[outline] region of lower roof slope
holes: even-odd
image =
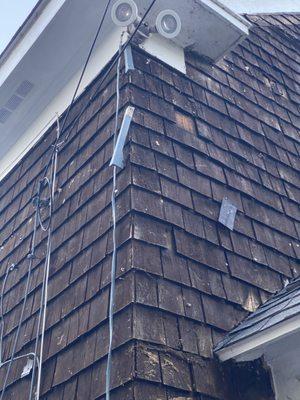
[[[272,297],[247,318],[238,326],[230,332],[222,342],[218,344],[215,350],[216,352],[244,340],[251,339],[252,337],[269,329],[278,326],[280,323],[285,322],[294,317],[300,315],[300,278],[297,278],[290,283],[282,290]]]

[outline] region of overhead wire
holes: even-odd
[[[36,390],[36,399],[40,398],[41,381],[42,373],[43,352],[46,321],[47,310],[48,296],[48,285],[50,268],[51,252],[51,242],[52,228],[51,224],[52,218],[52,205],[54,201],[56,181],[57,167],[58,150],[57,148],[53,156],[51,176],[49,183],[50,205],[51,203],[50,210],[49,223],[47,231],[48,231],[47,244],[47,250],[45,260],[43,282],[40,308],[39,319],[37,330],[37,337],[35,349],[35,353],[37,354],[38,338],[40,333],[40,343],[38,372]],[[33,370],[30,388],[30,394],[29,399],[31,400],[33,388],[34,378],[34,372]],[[57,140],[60,136],[60,129],[59,118],[57,118]],[[39,331],[41,325],[41,334]]]
[[[81,85],[91,57],[104,23],[110,4],[112,0],[108,0],[102,16],[98,27],[93,41],[83,68],[79,79],[76,87],[70,104],[66,112],[66,115],[64,116],[63,123],[61,127],[61,132],[63,133],[68,118],[72,107],[76,98]],[[69,132],[69,133],[66,137],[60,144],[58,140],[57,139],[54,146],[55,148],[63,146],[68,140],[70,134],[72,130],[71,128]],[[50,165],[49,166],[49,162],[46,166],[45,170],[44,175],[46,175]]]
[[[113,231],[112,235],[113,245],[112,259],[111,270],[111,286],[110,291],[109,314],[109,341],[107,362],[106,373],[106,400],[110,400],[111,365],[112,367],[112,353],[113,331],[113,324],[114,322],[113,317],[115,293],[116,269],[116,257],[117,253],[116,232],[116,206],[117,184],[117,167],[113,165],[113,184],[111,196],[111,205],[113,225]],[[116,144],[117,139],[118,121],[119,117],[120,99],[120,64],[121,58],[119,58],[117,65],[116,92],[116,102],[115,123],[113,140],[114,148]],[[121,37],[119,49],[119,55],[122,48],[123,33]]]
[[[125,44],[120,46],[118,53],[106,71],[93,94],[85,106],[73,121],[69,128],[68,134],[60,142],[60,137],[64,134],[68,116],[76,98],[92,53],[105,19],[111,0],[108,0],[107,4],[95,37],[76,88],[70,105],[67,110],[62,127],[59,128],[60,134],[52,145],[53,149],[49,161],[46,165],[43,176],[45,181],[49,169],[51,165],[55,174],[51,173],[51,183],[47,177],[46,183],[51,191],[49,202],[50,212],[48,224],[46,226],[42,221],[39,208],[41,205],[38,201],[36,208],[34,228],[32,242],[33,246],[29,255],[30,262],[29,265],[24,298],[21,313],[13,346],[13,350],[10,359],[4,364],[9,363],[1,393],[0,400],[3,400],[4,394],[6,390],[9,376],[13,361],[24,357],[27,355],[15,357],[16,348],[23,319],[29,290],[29,286],[32,268],[32,264],[35,257],[35,239],[38,223],[43,231],[48,231],[47,250],[45,262],[40,313],[41,317],[38,326],[38,335],[39,337],[40,324],[42,324],[41,338],[40,343],[40,357],[37,356],[37,351],[26,356],[33,355],[34,361],[37,365],[38,373],[36,392],[36,399],[39,400],[40,392],[42,363],[47,305],[49,272],[51,251],[51,230],[52,202],[54,198],[55,188],[55,178],[57,170],[57,154],[60,148],[65,145],[76,123],[87,109],[98,94],[103,84],[110,73],[117,64],[118,71],[120,68],[120,60],[125,51],[130,44],[157,0],[152,0],[150,5]],[[110,380],[113,332],[113,315],[116,267],[116,254],[117,250],[116,239],[116,206],[115,202],[116,188],[116,182],[117,170],[114,166],[112,202],[114,234],[112,276],[112,287],[110,305],[110,345],[109,353],[110,361],[107,365],[106,400],[110,400]],[[33,367],[29,400],[32,400],[35,373],[34,375],[35,367]],[[118,117],[118,110],[116,113],[116,126],[114,138],[115,145]],[[117,90],[119,93],[119,75],[117,76],[118,86]],[[119,108],[119,96],[117,102]],[[37,336],[36,343],[39,341]]]
[[[117,228],[116,207],[117,185],[117,168],[114,164],[113,169],[113,184],[111,196],[111,204],[113,227],[112,239],[113,241],[113,247],[111,269],[110,299],[109,304],[109,341],[106,370],[106,381],[105,392],[106,400],[110,400],[110,389],[112,365],[113,330],[114,328],[114,313],[115,293],[117,258],[117,247],[116,232]],[[150,12],[157,0],[153,0],[131,36],[124,46],[122,45],[124,32],[122,33],[120,43],[118,54],[116,61],[112,63],[112,64],[101,81],[98,87],[101,87],[106,78],[114,67],[116,64],[116,101],[115,122],[113,143],[115,148],[117,137],[119,115],[120,103],[120,64],[121,58],[126,49],[130,44],[136,34]]]
[[[29,400],[32,400],[35,372],[35,365],[37,361],[38,374],[36,392],[36,399],[40,398],[41,374],[43,358],[44,337],[45,331],[46,315],[48,292],[48,286],[50,262],[51,250],[51,227],[52,211],[55,189],[55,180],[57,169],[57,159],[58,149],[65,143],[59,143],[60,131],[59,118],[57,117],[58,134],[54,144],[52,153],[49,161],[45,168],[42,180],[39,183],[38,193],[35,199],[36,210],[35,215],[35,222],[32,241],[33,245],[30,254],[30,262],[28,272],[28,278],[26,283],[24,299],[20,317],[14,341],[12,353],[8,363],[8,368],[5,376],[4,383],[2,388],[0,400],[4,400],[3,399],[7,386],[8,380],[13,362],[17,359],[23,358],[21,356],[16,358],[15,354],[27,300],[33,260],[34,259],[35,241],[37,226],[39,225],[43,231],[48,232],[47,247],[42,288],[41,305],[40,309],[37,335],[34,356],[34,365],[31,382]],[[111,0],[108,0],[94,39],[86,60],[78,82],[70,104],[67,110],[64,118],[63,127],[65,126],[68,117],[75,100],[96,43],[104,22]],[[39,196],[43,186],[46,184],[50,192],[49,201],[49,219],[46,226],[41,217],[41,200]],[[37,345],[39,336],[40,324],[42,327],[40,341],[40,357],[36,357],[37,351]],[[53,169],[51,175],[51,183],[47,176],[48,170],[53,163]],[[3,328],[3,316],[1,319],[1,333]],[[3,342],[3,334],[2,336],[1,347]],[[7,279],[6,277],[5,284]],[[2,309],[3,311],[3,302]]]
[[[18,157],[14,158],[7,168],[5,168],[2,172],[3,176],[4,175],[9,172],[10,169],[13,164],[14,166],[16,162],[28,151],[46,130],[53,122],[56,118],[56,115],[53,115],[38,132],[31,141],[28,142],[26,146]],[[9,237],[0,244],[0,248],[4,246],[6,244],[10,237]]]
[[[12,264],[7,267],[4,279],[1,290],[0,307],[0,321],[1,325],[0,332],[0,367],[4,364],[3,361],[3,356],[2,352],[3,348],[4,325],[5,321],[4,320],[4,296],[7,282],[9,275],[15,268],[15,264]]]
[[[117,64],[119,60],[130,45],[143,24],[146,18],[150,12],[157,0],[153,0],[149,6],[143,16],[138,23],[135,28],[133,32],[125,43],[122,47],[121,51],[113,58],[113,60],[108,68],[97,86],[93,95],[89,99],[86,105],[82,109],[77,116],[76,116],[68,129],[69,131],[65,138],[59,143],[55,143],[53,147],[59,146],[59,148],[66,143],[69,137],[77,122],[82,116],[94,100],[98,95],[101,88],[103,84],[114,68]],[[66,126],[61,128],[61,138],[65,132]],[[45,174],[49,168],[50,164],[48,163],[45,169]]]
[[[25,286],[24,297],[20,315],[15,336],[13,342],[13,346],[7,369],[5,376],[1,394],[0,400],[3,400],[4,395],[6,390],[10,373],[14,360],[21,328],[24,316],[30,284],[33,264],[33,261],[35,257],[35,246],[36,238],[38,223],[38,217],[36,211],[34,221],[34,226],[30,248],[30,252],[28,256],[29,260],[29,264],[27,272],[27,277]],[[3,344],[3,336],[2,338],[2,346]]]
[[[33,262],[36,258],[35,252],[36,242],[36,236],[38,227],[39,225],[42,231],[48,231],[47,248],[47,252],[45,260],[44,276],[43,280],[40,311],[39,316],[43,313],[42,324],[44,329],[45,324],[47,300],[47,292],[49,273],[51,246],[51,232],[52,206],[54,198],[57,163],[57,150],[52,159],[53,166],[50,179],[47,177],[42,178],[39,182],[37,193],[33,199],[33,203],[35,210],[34,226],[29,253],[27,257],[29,260],[29,264],[22,308],[15,337],[13,343],[13,347],[10,359],[0,365],[0,367],[8,364],[0,399],[2,400],[6,391],[9,377],[13,362],[25,357],[33,356],[33,367],[31,385],[34,378],[35,368],[37,364],[38,376],[37,392],[39,397],[39,395],[42,361],[42,350],[39,358],[37,354],[37,343],[36,345],[35,352],[16,357],[15,355],[26,306],[29,291]],[[3,309],[3,297],[8,275],[12,269],[12,265],[7,271],[3,284],[1,296],[0,312],[1,314],[1,351],[2,353],[4,324]],[[49,208],[49,219],[47,225],[45,225],[41,217],[41,209],[47,205]],[[49,193],[49,200],[47,201],[41,199],[42,191],[44,187],[48,187]],[[41,343],[43,349],[44,335],[44,330],[42,328]],[[59,119],[57,115],[57,132],[59,137]],[[30,393],[29,400],[32,400],[32,393]],[[35,342],[38,343],[38,335]]]

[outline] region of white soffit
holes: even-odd
[[[107,3],[97,0],[42,0],[35,9],[35,13],[30,17],[4,52],[0,57],[0,181],[32,146],[46,129],[43,129],[56,114],[61,114],[69,105],[90,47]],[[120,28],[115,27],[110,20],[109,12],[101,34],[97,43],[82,84],[79,93],[95,78],[117,51],[121,33]],[[25,96],[18,98],[18,89],[26,86],[26,82],[31,88],[30,92]]]
[[[259,0],[220,0],[223,4],[240,14],[271,14],[294,13],[300,13],[300,0]]]
[[[0,180],[4,177],[41,136],[54,118],[56,113],[61,114],[69,106],[78,79],[107,2],[100,0],[40,0],[33,12],[0,57]],[[175,10],[182,20],[182,32],[173,40],[168,42],[155,34],[144,44],[144,49],[184,73],[185,69],[184,48],[215,62],[244,38],[248,33],[251,24],[216,0],[158,0],[145,21],[152,27],[155,26],[156,17],[160,11],[169,8]],[[79,93],[96,77],[117,51],[120,39],[121,28],[115,26],[111,20],[109,10],[82,84]],[[140,15],[144,14],[150,4],[150,0],[136,0]]]

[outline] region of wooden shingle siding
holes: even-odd
[[[135,71],[121,75],[121,108],[130,103],[136,107],[125,152],[126,166],[118,175],[117,217],[118,221],[117,235],[118,251],[112,386],[112,399],[137,400],[231,400],[238,397],[230,391],[234,386],[214,359],[212,349],[226,334],[271,295],[281,288],[287,279],[299,274],[300,193],[299,82],[299,48],[290,37],[282,37],[280,28],[299,38],[299,16],[252,17],[254,27],[250,38],[215,66],[204,69],[192,55],[187,55],[187,76],[183,75],[139,50],[134,49]],[[44,399],[103,399],[108,338],[108,310],[112,241],[110,199],[112,187],[112,171],[108,166],[112,153],[116,79],[112,72],[97,98],[78,121],[67,144],[59,153],[58,180],[54,215],[48,309],[45,340],[42,395]],[[19,267],[9,277],[4,298],[5,321],[4,358],[8,359],[20,312],[28,263],[27,257],[33,226],[33,208],[31,201],[56,134],[53,126],[0,185],[0,273],[2,281],[7,267],[14,262]],[[32,350],[35,336],[46,244],[46,236],[38,231],[37,255],[17,354]],[[28,378],[19,380],[24,364],[15,362],[6,399],[27,399]],[[238,210],[233,233],[218,223],[221,201],[226,196],[237,206]],[[77,101],[70,114],[69,124],[88,101],[96,86],[95,81]],[[6,371],[3,367],[0,371],[0,383]]]

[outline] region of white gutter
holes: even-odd
[[[242,14],[272,14],[295,13],[300,13],[300,0],[263,0],[259,1],[255,0],[219,0],[225,5],[233,10],[237,13]]]
[[[263,354],[263,346],[269,345],[275,341],[282,339],[286,336],[300,330],[300,315],[296,315],[295,317],[285,320],[278,324],[270,328],[260,332],[226,347],[216,351],[216,354],[222,362],[238,358],[240,362],[244,359],[252,359],[257,358],[257,352],[261,351]],[[255,357],[251,358],[251,352],[255,353]]]

